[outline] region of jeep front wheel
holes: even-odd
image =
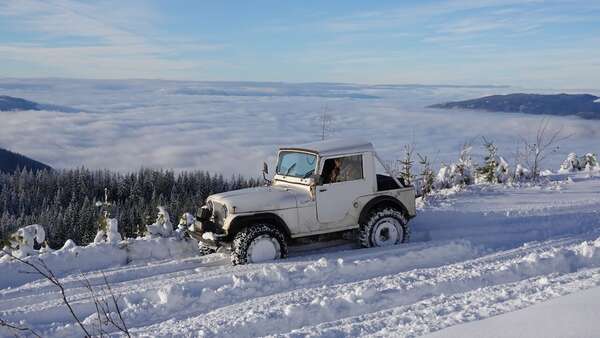
[[[198,242],[198,247],[200,256],[203,256],[211,254],[216,252],[216,250],[212,248],[207,246],[203,243],[202,242]]]
[[[231,261],[233,265],[264,262],[287,257],[287,243],[282,232],[276,228],[268,224],[258,224],[249,226],[236,234],[233,243],[231,257]]]
[[[405,215],[399,210],[393,208],[375,209],[364,224],[360,224],[359,235],[359,241],[362,247],[382,247],[407,242],[410,235],[410,229]]]

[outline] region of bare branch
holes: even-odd
[[[17,326],[6,321],[0,318],[0,327],[6,327],[19,332],[26,332],[30,333],[36,337],[37,337],[41,338],[42,336],[32,329],[30,328],[25,327]]]
[[[88,290],[93,301],[96,309],[97,317],[99,326],[98,329],[100,337],[102,337],[105,333],[102,328],[102,321],[100,307],[98,299],[94,290],[90,282],[85,274],[81,273],[82,278],[84,287]]]
[[[38,258],[39,264],[43,267],[41,268],[30,262],[24,260],[20,258],[5,250],[1,250],[12,258],[32,268],[49,281],[53,284],[58,287],[61,293],[62,298],[63,302],[67,307],[72,316],[85,334],[85,337],[91,337],[91,336],[83,324],[77,316],[74,310],[68,300],[66,294],[65,290],[63,286],[59,280],[55,275],[52,270],[48,268],[44,261]]]
[[[118,300],[116,298],[108,281],[103,271],[102,274],[104,281],[112,300],[116,310],[117,314],[122,325],[122,327],[113,322],[113,323],[118,329],[124,333],[129,337],[131,337],[125,322],[122,316],[120,308],[118,304]]]
[[[554,130],[550,130],[550,119],[543,117],[536,131],[534,140],[531,141],[525,137],[520,137],[520,141],[522,145],[522,149],[521,155],[529,168],[530,167],[533,180],[538,180],[541,163],[546,159],[549,154],[556,152],[559,148],[557,144],[571,137],[573,135],[564,135],[562,126]]]

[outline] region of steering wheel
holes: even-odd
[[[315,170],[313,169],[309,171],[302,177],[305,178],[309,178],[312,174],[313,176],[313,174]]]
[[[294,169],[297,163],[293,163],[286,171],[285,175],[289,175],[292,170],[293,169]]]

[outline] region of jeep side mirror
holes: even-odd
[[[321,175],[315,174],[314,174],[310,176],[310,183],[308,183],[312,186],[313,185],[320,185],[321,183]]]
[[[269,185],[273,182],[267,178],[268,172],[269,174],[268,166],[266,162],[263,162],[263,167],[262,174],[264,181],[265,179],[266,185]]]
[[[316,197],[316,189],[317,185],[320,185],[320,175],[314,174],[309,177],[309,185],[310,197],[312,201],[314,201]]]

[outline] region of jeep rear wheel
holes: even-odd
[[[359,234],[359,241],[362,247],[382,247],[408,242],[410,235],[410,230],[406,216],[399,210],[390,207],[386,208],[373,210],[365,223],[360,225]]]
[[[287,243],[282,232],[269,224],[255,224],[247,227],[235,235],[232,248],[231,261],[233,265],[264,262],[287,257]]]

